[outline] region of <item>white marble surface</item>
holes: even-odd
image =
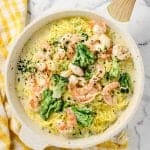
[[[138,110],[135,116],[128,126],[129,133],[130,149],[133,150],[150,150],[150,0],[137,0],[134,10],[133,14],[129,23],[128,24],[128,29],[127,29],[131,34],[135,40],[137,44],[140,49],[144,64],[145,70],[145,86],[144,93],[141,105]],[[45,10],[49,10],[51,11],[55,9],[72,8],[83,8],[93,10],[99,12],[101,12],[102,7],[110,0],[30,0],[28,4],[28,19],[27,23],[28,23],[35,19],[35,18],[40,16]]]

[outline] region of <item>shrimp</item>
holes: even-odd
[[[41,49],[37,51],[38,52],[34,55],[34,59],[36,60],[40,60],[40,62],[42,62],[48,60],[50,56],[50,54],[51,46],[47,43],[49,42],[43,41],[45,42],[42,41],[40,45],[41,45]]]
[[[103,78],[103,77],[105,74],[105,67],[103,65],[97,64],[96,67],[96,76],[99,78]]]
[[[60,48],[58,48],[57,52],[54,56],[54,58],[55,60],[62,59],[65,57],[66,53],[64,49]]]
[[[69,59],[72,58],[75,51],[74,52],[75,46],[75,44],[80,41],[80,39],[77,35],[69,33],[70,34],[65,34],[60,40],[60,42],[62,46],[67,48],[67,50],[66,54]]]
[[[69,64],[69,68],[75,75],[79,76],[83,76],[84,74],[83,70],[78,66],[75,65],[71,63]]]
[[[81,87],[85,86],[87,82],[84,77],[78,77],[78,85]]]
[[[31,98],[29,101],[29,107],[32,111],[37,112],[39,111],[39,106],[40,102],[39,104],[40,101],[35,97],[36,98]]]
[[[67,33],[69,34],[65,34],[62,38],[61,36],[60,42],[62,46],[67,46],[65,45],[69,44],[70,40],[71,42],[72,34],[71,33]]]
[[[109,49],[111,46],[111,41],[109,37],[105,34],[101,34],[99,38],[101,46],[101,50],[104,51],[105,49]]]
[[[124,60],[128,58],[130,55],[130,54],[129,50],[125,47],[119,45],[115,45],[112,50],[112,55],[116,57],[120,60]]]
[[[31,108],[31,110],[37,112],[39,110],[40,96],[42,92],[44,89],[45,88],[40,87],[36,82],[35,80],[35,83],[30,87],[32,92],[30,97],[29,100],[29,108]]]
[[[43,75],[45,74],[41,74],[40,77],[36,78],[35,75],[30,81],[29,79],[30,85],[30,87],[29,85],[31,92],[31,94],[29,100],[29,106],[33,111],[37,112],[39,109],[39,105],[41,100],[40,96],[41,98],[41,93],[46,89],[47,89],[49,85],[49,81],[47,77],[45,76]]]
[[[120,86],[119,82],[115,81],[117,82],[114,82],[110,83],[103,88],[102,93],[103,98],[105,102],[109,105],[113,105],[114,103],[113,96],[112,98],[111,93],[112,91]]]
[[[90,51],[94,52],[92,51],[96,51],[95,47],[100,44],[99,37],[98,35],[94,35],[90,37],[85,43],[86,45],[90,50]]]
[[[47,41],[43,41],[45,42],[41,43],[41,47],[43,50],[50,51],[51,47]]]
[[[41,94],[43,91],[44,90],[49,86],[49,81],[48,77],[43,74],[44,73],[39,73],[38,76],[32,76],[28,79],[27,83],[27,87],[28,85],[31,91],[30,90],[31,95],[30,93],[29,103],[29,107],[34,111],[38,111],[39,104],[41,99],[40,98]]]
[[[92,88],[88,86],[90,85],[87,86],[83,88],[79,88],[73,87],[70,86],[70,88],[72,91],[72,95],[74,99],[75,100],[81,103],[90,103],[92,100],[93,102],[93,100],[98,93],[98,90],[96,88]]]
[[[81,79],[83,78],[78,78],[72,75],[69,79],[69,83],[68,87],[71,92],[73,99],[81,103],[88,103],[92,101],[101,89],[101,88],[100,84],[96,84],[99,79],[103,78],[104,74],[105,74],[105,70],[104,66],[103,66],[99,64],[97,65],[96,66],[96,72],[90,80],[88,84],[87,84],[82,80]],[[82,84],[80,84],[80,81],[82,81]],[[78,87],[78,86],[82,86],[83,87]]]
[[[75,115],[74,114],[71,109],[67,109],[67,124],[69,128],[71,128],[75,126],[77,122],[76,119]]]
[[[30,88],[32,92],[31,94],[33,94],[37,96],[39,96],[40,93],[47,88],[48,88],[49,84],[50,80],[49,82],[49,77],[48,73],[46,74],[42,72],[39,72],[35,75],[31,75],[26,82],[26,85]]]
[[[39,99],[38,99],[40,95],[41,88],[38,86],[36,86],[36,81],[34,76],[32,76],[32,78],[31,76],[27,82],[27,86],[29,86],[31,91],[30,90],[31,96],[30,94],[28,105],[31,110],[37,112],[38,111],[39,103]]]
[[[69,83],[73,85],[76,85],[78,82],[78,78],[76,76],[72,75],[71,75],[69,79]]]
[[[38,60],[40,60],[40,62],[44,62],[49,59],[49,55],[50,57],[49,53],[45,53],[44,51],[40,50],[35,54],[33,59]]]
[[[73,99],[81,103],[88,103],[92,101],[98,93],[98,90],[100,89],[96,88],[95,84],[96,83],[92,81],[94,80],[88,81],[90,82],[82,87],[78,87],[77,84],[78,86],[78,78],[76,78],[76,77],[72,75],[71,77],[70,75],[68,87],[70,92],[71,92]]]
[[[44,54],[45,53],[41,51],[40,50],[34,58],[35,59],[37,72],[42,74],[44,72],[48,74],[50,74],[51,71],[55,70],[55,66],[53,65],[54,63],[52,65],[51,61],[52,63],[52,60],[50,60],[48,55]]]
[[[59,123],[58,121],[58,128],[60,132],[65,133],[70,132],[74,129],[73,128],[77,123],[76,117],[70,108],[69,107],[66,111],[66,120],[67,118],[66,122],[62,121],[62,119]]]
[[[112,48],[110,48],[110,49],[103,53],[98,54],[98,57],[104,60],[111,58],[112,50]]]
[[[111,54],[106,53],[102,53],[99,55],[99,59],[100,58],[104,60],[109,59],[111,56]]]
[[[71,40],[71,41],[68,45],[67,56],[69,59],[73,57],[75,50],[75,44],[81,40],[77,35],[73,34]]]
[[[60,75],[64,77],[69,77],[72,73],[72,71],[70,70],[65,70],[61,72]]]
[[[51,71],[55,71],[57,69],[57,65],[53,62],[55,61],[49,59],[46,63],[47,65],[47,70]]]
[[[102,20],[98,22],[94,20],[91,22],[90,21],[90,25],[92,29],[94,34],[101,34],[106,32],[107,28],[105,21]]]
[[[74,53],[75,52],[73,47],[71,46],[69,46],[69,47],[66,54],[67,56],[67,58],[71,59],[73,57]]]
[[[36,64],[36,67],[38,71],[44,71],[46,68],[46,64],[44,62],[40,62]]]
[[[108,50],[111,46],[111,41],[109,37],[104,34],[100,34],[102,35],[94,35],[90,38],[89,39],[85,44],[86,44],[89,49],[93,52],[98,51],[98,52],[103,51],[104,51]]]
[[[42,88],[45,87],[43,88],[47,88],[49,83],[49,78],[46,74],[42,73],[38,73],[40,74],[37,74],[36,79],[36,84]]]

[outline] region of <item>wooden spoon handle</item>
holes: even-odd
[[[113,0],[111,4],[107,6],[109,7],[107,8],[110,15],[115,19],[119,21],[124,22],[129,21],[131,16],[134,5],[136,0]]]

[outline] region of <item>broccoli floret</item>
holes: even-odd
[[[93,72],[91,70],[87,69],[86,71],[85,69],[85,78],[86,80],[90,80],[92,78]]]
[[[113,58],[112,65],[112,67],[109,73],[109,78],[111,79],[115,78],[119,78],[120,74],[120,68],[117,58]]]
[[[120,89],[121,93],[129,93],[131,86],[131,82],[130,77],[128,73],[122,73],[120,76],[119,83],[120,81]]]
[[[45,120],[47,120],[53,112],[58,112],[63,110],[63,104],[64,102],[60,99],[53,98],[52,93],[53,95],[53,91],[52,91],[48,89],[44,91],[43,90],[42,97],[42,102],[40,108],[40,116]]]
[[[52,78],[53,86],[53,97],[56,98],[60,98],[65,91],[67,87],[68,82],[68,78],[63,77],[57,74],[53,74]]]
[[[88,50],[87,46],[81,43],[78,43],[75,48],[76,52],[73,60],[73,64],[74,64],[81,67],[85,68],[89,66],[87,65],[90,65],[94,63],[95,61],[95,56]]]
[[[84,76],[86,80],[90,80],[92,77],[95,71],[95,68],[93,66],[89,66],[85,69],[84,74]]]
[[[73,111],[77,119],[77,121],[79,124],[80,125],[84,127],[87,127],[91,125],[94,119],[94,112],[90,110],[90,109],[85,107],[83,108],[72,107],[72,111]]]

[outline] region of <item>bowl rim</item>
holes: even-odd
[[[10,89],[9,78],[10,66],[12,61],[12,57],[13,53],[21,40],[25,38],[24,35],[28,33],[29,32],[28,30],[39,24],[44,20],[53,16],[61,15],[65,17],[64,13],[68,15],[65,16],[69,16],[70,13],[72,13],[83,16],[86,14],[86,16],[90,15],[92,16],[96,15],[98,17],[103,19],[109,24],[112,29],[113,26],[113,30],[115,28],[117,32],[121,33],[123,37],[123,39],[126,38],[128,42],[128,43],[132,44],[132,46],[138,55],[139,69],[141,71],[140,78],[140,90],[138,94],[138,99],[137,99],[135,104],[136,104],[130,111],[130,112],[125,119],[124,117],[124,123],[118,123],[118,125],[113,131],[107,132],[106,132],[108,129],[102,133],[99,134],[92,138],[89,137],[84,140],[80,139],[81,140],[77,139],[73,142],[66,138],[67,142],[63,143],[59,141],[53,141],[55,140],[49,141],[48,139],[42,142],[43,146],[54,146],[66,148],[85,148],[90,147],[105,141],[114,136],[122,130],[132,118],[136,111],[139,105],[142,98],[144,87],[144,69],[141,55],[140,54],[139,50],[136,45],[130,34],[125,31],[120,29],[118,26],[108,19],[99,14],[94,11],[82,9],[75,9],[69,10],[71,9],[64,9],[66,10],[62,10],[50,12],[46,13],[39,18],[35,19],[33,22],[26,26],[24,30],[16,40],[11,48],[11,51],[8,57],[6,67],[5,75],[6,79],[5,83],[6,93],[8,100],[13,110],[15,115],[19,120],[23,126],[30,130],[32,129],[30,125],[21,117],[21,115],[16,107],[13,102],[11,98],[12,94],[11,95],[12,91]],[[44,23],[43,25],[40,25],[36,31],[45,24],[49,22],[51,22],[56,19],[52,19],[52,20]],[[48,138],[48,137],[44,135],[43,138]],[[35,136],[38,136],[35,131]],[[25,41],[27,42],[29,38]],[[93,141],[91,143],[90,139],[91,140]],[[85,140],[88,139],[90,140]]]

